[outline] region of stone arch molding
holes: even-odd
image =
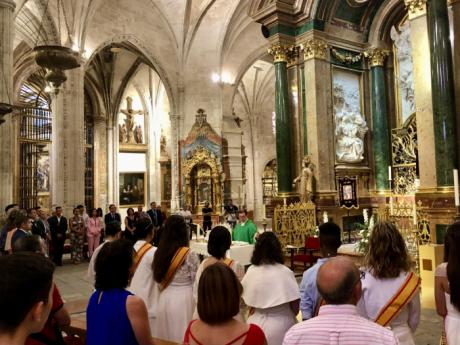
[[[144,46],[141,40],[134,35],[130,34],[123,34],[112,37],[111,39],[105,41],[98,46],[98,48],[93,51],[90,58],[86,61],[85,66],[85,70],[89,68],[90,63],[95,56],[106,47],[114,43],[128,42],[134,45],[151,63],[164,85],[168,98],[170,102],[170,109],[177,109],[177,106],[175,94],[171,85],[172,85],[167,73],[161,65],[157,58]]]

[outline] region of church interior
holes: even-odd
[[[105,215],[113,203],[124,220],[128,208],[149,210],[154,201],[166,216],[188,209],[199,228],[206,222],[204,209],[207,202],[214,226],[232,218],[232,207],[245,210],[259,232],[272,231],[277,235],[287,262],[299,278],[310,261],[300,254],[308,238],[317,236],[320,224],[334,221],[342,230],[342,254],[359,263],[374,223],[388,221],[398,226],[422,283],[422,304],[427,328],[441,328],[442,319],[436,317],[434,296],[434,269],[443,262],[445,231],[460,218],[460,202],[458,182],[460,127],[460,0],[0,0],[0,207],[15,203],[23,210],[39,206],[51,214],[59,205],[68,219],[78,204],[89,210],[100,207]],[[91,291],[85,285],[78,292],[70,279],[83,286],[78,268],[58,268],[59,280],[68,289],[70,301],[87,298]],[[434,344],[429,336],[419,332],[417,344]],[[0,220],[5,223],[7,215],[2,213]]]

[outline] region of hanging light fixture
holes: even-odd
[[[46,70],[45,80],[53,87],[55,93],[57,93],[60,86],[68,79],[63,71],[80,67],[79,57],[79,53],[71,49],[71,48],[60,45],[39,45],[34,48],[35,62]],[[60,18],[61,8],[63,14],[69,40],[71,47],[73,44],[70,34],[68,25],[64,6],[60,0],[57,0],[58,20],[58,28],[59,40],[61,37],[61,22]],[[37,41],[38,41],[44,18],[48,9],[48,3],[47,3],[40,27],[38,32]]]

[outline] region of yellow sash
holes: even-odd
[[[229,267],[231,267],[232,263],[234,262],[234,260],[230,258],[226,258],[225,260],[224,258],[224,263]]]
[[[406,279],[398,291],[381,311],[375,321],[378,324],[385,327],[388,326],[401,311],[410,301],[420,286],[421,280],[415,273],[411,272]]]
[[[180,247],[177,251],[174,256],[169,267],[165,277],[161,283],[160,284],[160,291],[162,291],[167,288],[167,287],[170,283],[174,277],[175,274],[177,270],[182,264],[187,256],[189,252],[190,248],[184,247]]]
[[[133,264],[132,271],[132,276],[134,275],[143,257],[147,252],[149,250],[153,247],[150,243],[145,243],[136,253]]]

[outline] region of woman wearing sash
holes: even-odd
[[[250,309],[249,317],[246,323],[252,323],[261,327],[265,334],[268,345],[278,345],[282,344],[285,334],[296,322],[296,316],[299,311],[300,294],[298,285],[293,272],[285,265],[280,243],[273,232],[265,232],[259,236],[256,243],[251,261],[253,265],[249,267],[242,281],[243,289],[243,293],[242,297],[245,303]]]
[[[445,238],[445,247],[444,262],[437,267],[435,273],[435,296],[437,313],[445,319],[445,334],[448,345],[460,345],[460,255],[458,254],[460,250],[460,222],[456,222],[448,228]]]
[[[189,244],[189,238],[185,222],[183,217],[179,215],[172,215],[166,220],[158,248],[155,253],[152,266],[154,279],[157,283],[159,290],[156,309],[156,318],[154,323],[153,336],[160,339],[180,343],[183,339],[184,334],[191,319],[195,308],[195,302],[193,296],[193,286],[199,263],[199,259],[196,253],[190,251]]]
[[[365,266],[362,279],[362,296],[358,306],[361,315],[385,327],[390,327],[399,341],[400,345],[415,345],[413,335],[420,321],[420,278],[411,271],[412,263],[402,236],[394,224],[387,222],[381,222],[376,224],[372,230],[369,241],[369,247],[365,257]]]
[[[197,272],[193,289],[195,301],[197,301],[197,295],[199,279],[203,271],[209,266],[217,262],[223,263],[229,266],[233,270],[240,281],[243,279],[244,273],[244,267],[236,261],[226,257],[226,253],[230,248],[232,241],[230,232],[223,226],[215,226],[210,233],[207,248],[208,252],[211,256],[203,260],[198,269]],[[198,318],[197,312],[195,309],[194,319]],[[243,319],[239,313],[237,318],[242,321]]]

